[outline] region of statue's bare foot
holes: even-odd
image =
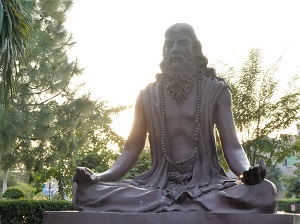
[[[74,174],[73,181],[75,182],[79,185],[83,184],[88,186],[93,184],[99,182],[100,178],[101,177],[97,174],[93,172],[89,169],[85,167],[77,167],[75,171],[75,176]]]

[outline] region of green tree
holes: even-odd
[[[296,170],[294,170],[293,175],[289,176],[285,176],[283,179],[284,182],[286,186],[286,190],[285,195],[287,198],[296,197],[296,198],[300,198],[300,163],[297,163],[296,166]]]
[[[19,115],[18,111],[14,108],[13,107],[7,108],[5,108],[5,106],[0,107],[0,167],[3,172],[3,182],[2,189],[4,193],[6,189],[8,182],[8,177],[9,169],[15,165],[17,161],[16,158],[17,158],[16,153],[13,149],[16,142],[17,138],[20,134],[19,126],[22,122]]]
[[[99,151],[97,150],[92,150],[87,152],[83,152],[83,154],[82,155],[77,157],[76,165],[82,167],[87,167],[97,173],[103,172],[110,168],[118,156],[120,154],[114,150],[105,149],[103,149]]]
[[[282,182],[283,174],[281,170],[277,167],[276,166],[272,166],[267,168],[267,172],[266,179],[270,180],[276,186],[278,193],[280,193],[281,196],[284,191],[284,187]]]
[[[31,20],[26,11],[22,6],[19,0],[0,0],[0,71],[1,75],[0,79],[1,85],[0,90],[0,94],[1,98],[4,97],[6,107],[10,97],[12,97],[15,89],[15,79],[18,75],[18,66],[26,61],[26,47],[30,37],[31,31]]]
[[[91,105],[84,105],[81,107],[76,109],[77,113],[76,114],[73,107],[71,111],[66,110],[66,108],[61,108],[54,117],[59,121],[54,125],[58,130],[53,136],[46,140],[47,145],[43,145],[42,155],[47,154],[44,161],[41,162],[40,156],[35,156],[32,159],[34,167],[43,165],[35,172],[39,178],[43,177],[39,183],[41,185],[48,178],[53,177],[57,179],[59,184],[59,194],[63,196],[71,193],[72,186],[73,184],[72,179],[74,172],[76,166],[86,165],[77,161],[84,161],[91,153],[103,155],[106,163],[110,160],[114,160],[111,156],[112,149],[110,149],[110,145],[115,145],[119,146],[118,149],[124,145],[124,139],[116,134],[110,127],[112,120],[111,116],[120,111],[123,110],[123,107],[115,107],[117,108],[108,107],[106,102],[100,101],[89,101],[85,100],[84,103],[90,102]],[[66,116],[62,116],[67,111],[75,114],[71,116],[67,112]],[[103,164],[103,159],[98,161],[99,165]],[[34,154],[31,153],[28,157]],[[72,118],[77,117],[75,120]],[[91,166],[87,164],[89,168]],[[39,158],[38,160],[34,158]]]
[[[150,147],[149,146],[145,146],[140,157],[138,162],[133,168],[125,177],[126,178],[131,178],[135,176],[139,175],[149,170],[151,167],[152,162],[151,161]]]
[[[10,172],[6,175],[8,175],[7,180],[7,185],[5,186],[10,187],[11,187],[16,185],[18,181],[18,179],[15,173]],[[0,190],[1,188],[0,192],[4,192],[2,188],[3,184],[3,181],[4,177],[3,179],[4,172],[0,172]]]
[[[300,198],[300,162],[299,162],[295,164],[296,168],[293,173],[293,175],[285,176],[284,175],[281,179],[286,189],[285,193],[285,197],[289,198],[293,197]],[[299,159],[300,157],[300,136],[299,136],[295,139],[297,140],[293,142],[292,149],[295,153],[296,158]],[[297,128],[299,128],[298,125]]]
[[[89,94],[79,95],[78,91],[81,86],[73,83],[74,78],[82,73],[77,61],[70,61],[67,55],[68,49],[74,45],[71,34],[67,32],[63,25],[66,20],[66,12],[71,8],[72,0],[40,1],[36,0],[28,1],[21,1],[32,16],[34,34],[27,49],[29,53],[27,66],[19,65],[20,74],[18,80],[18,94],[14,97],[11,108],[2,114],[0,120],[4,125],[0,127],[1,136],[4,140],[7,135],[11,137],[2,143],[8,147],[1,148],[0,155],[1,167],[11,168],[15,166],[24,166],[26,170],[30,172],[30,182],[36,187],[38,192],[46,180],[51,177],[56,178],[59,184],[59,193],[61,197],[71,192],[73,172],[76,166],[76,157],[82,157],[89,153],[103,150],[114,144],[120,147],[124,144],[124,140],[111,129],[112,116],[126,108],[122,106],[111,107],[104,101],[90,99]]]
[[[248,58],[243,65],[240,71],[236,72],[232,67],[220,75],[228,82],[231,90],[233,101],[233,112],[239,137],[251,164],[257,164],[260,157],[265,159],[267,166],[273,166],[282,161],[285,157],[293,154],[291,136],[281,134],[284,129],[288,128],[299,119],[300,107],[299,99],[300,95],[299,83],[299,79],[294,78],[284,93],[280,96],[277,95],[279,82],[274,75],[278,67],[278,63],[269,69],[265,71],[261,68],[262,59],[259,49],[252,49],[249,54]]]

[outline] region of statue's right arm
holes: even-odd
[[[119,180],[124,177],[126,173],[130,171],[132,167],[136,164],[143,149],[145,144],[147,129],[146,116],[144,107],[141,95],[139,95],[136,102],[134,120],[130,134],[120,155],[117,159],[113,166],[108,170],[100,174],[100,181],[115,181]]]

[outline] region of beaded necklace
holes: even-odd
[[[164,80],[162,79],[159,83],[159,95],[160,99],[161,119],[161,147],[163,154],[163,155],[167,162],[173,164],[182,165],[187,162],[195,158],[198,151],[198,149],[197,144],[199,139],[200,121],[200,109],[201,93],[202,79],[202,75],[199,75],[198,77],[197,87],[196,108],[195,120],[194,141],[194,148],[193,152],[190,157],[187,158],[182,160],[177,161],[173,161],[168,155],[167,151],[166,150],[166,122],[165,107],[165,103],[163,93],[163,86]]]

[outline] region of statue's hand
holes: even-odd
[[[85,167],[76,167],[75,172],[73,179],[73,181],[79,184],[91,185],[101,181],[101,175],[93,172],[89,169]]]
[[[265,163],[263,159],[260,159],[259,164],[253,167],[250,167],[249,170],[244,171],[240,178],[243,183],[247,185],[253,185],[258,184],[263,181],[266,175],[266,167]]]

